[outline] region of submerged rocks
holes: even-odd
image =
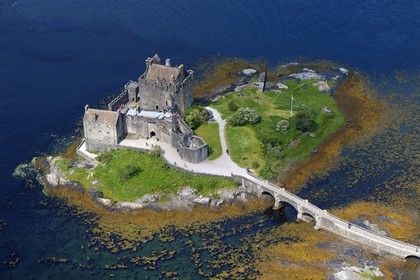
[[[382,230],[378,224],[372,223],[368,220],[366,220],[363,222],[363,226],[368,229],[381,236],[388,236],[388,233],[386,231]]]

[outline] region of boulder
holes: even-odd
[[[320,80],[322,81],[318,81],[318,82],[313,84],[313,86],[317,86],[320,91],[323,92],[328,92],[330,89],[330,87],[326,81]]]
[[[249,76],[254,74],[257,73],[257,70],[248,68],[249,69],[246,69],[242,70],[242,74],[247,75]]]
[[[276,85],[277,88],[280,89],[288,89],[288,86],[281,83],[279,81]]]
[[[324,112],[328,113],[332,113],[332,110],[327,107],[325,107],[321,110]]]
[[[337,69],[341,72],[340,73],[347,75],[348,75],[349,72],[350,71],[344,68],[339,68]]]
[[[139,199],[136,200],[136,203],[142,204],[155,203],[160,199],[160,196],[157,194],[147,194],[145,195]]]
[[[185,188],[179,191],[178,194],[183,197],[191,196],[195,194],[195,190],[192,188],[188,188],[190,187],[186,188]]]
[[[210,198],[206,197],[200,197],[202,198],[198,197],[200,198],[196,198],[192,201],[194,202],[202,205],[208,205],[210,202]]]
[[[306,68],[303,68],[299,73],[295,73],[288,76],[294,78],[301,80],[319,80],[323,79],[323,77],[315,72],[314,70]]]

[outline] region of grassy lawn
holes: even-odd
[[[107,152],[111,154],[110,160],[106,164],[101,164],[92,171],[76,168],[72,169],[74,173],[68,177],[72,180],[78,181],[86,187],[90,187],[93,181],[98,180],[94,187],[103,192],[105,197],[109,198],[115,201],[133,201],[141,197],[145,194],[159,193],[160,194],[170,194],[186,187],[191,187],[197,190],[198,194],[207,194],[214,193],[221,188],[235,188],[237,183],[231,179],[207,176],[195,175],[188,174],[172,168],[160,157],[155,157],[150,154],[129,150],[120,149]],[[133,167],[136,171],[134,175],[127,178],[122,179],[121,174]],[[93,174],[88,178],[89,173]]]
[[[199,128],[194,131],[196,135],[204,139],[204,140],[208,145],[209,151],[209,155],[208,160],[212,160],[216,159],[221,156],[222,152],[222,150],[219,133],[219,127],[217,123],[206,123],[202,125]]]
[[[317,81],[313,80],[299,82],[292,79],[283,81],[289,88],[271,92],[260,93],[255,87],[247,87],[240,91],[223,96],[211,105],[221,113],[223,119],[232,116],[238,108],[250,108],[258,111],[262,118],[261,122],[255,125],[249,125],[241,127],[235,127],[227,126],[227,141],[231,157],[238,165],[251,168],[254,161],[258,163],[257,173],[264,177],[276,176],[283,173],[290,166],[308,157],[325,139],[343,125],[344,119],[332,97],[328,94],[320,92],[317,87],[312,85]],[[313,112],[313,127],[309,133],[304,133],[296,128],[297,119],[296,113],[309,107]],[[275,159],[265,154],[265,147],[267,143],[280,146],[284,153],[284,157]],[[276,123],[282,119],[288,119],[290,127],[285,134],[276,130]],[[326,106],[333,112],[326,121],[326,113],[322,111]],[[290,113],[290,102],[292,94],[294,99],[293,106],[293,114]]]
[[[264,161],[259,142],[254,131],[251,127],[244,126],[240,127],[235,127],[227,126],[226,136],[229,153],[233,161],[237,163],[239,166],[244,167],[252,168],[254,162],[257,162],[259,166],[263,166]]]

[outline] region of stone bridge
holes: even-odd
[[[232,174],[232,177],[241,181],[243,186],[254,189],[259,195],[268,194],[274,198],[275,202],[274,208],[279,208],[282,203],[288,203],[298,211],[297,218],[306,221],[314,220],[315,225],[315,229],[322,229],[359,243],[370,247],[382,254],[392,254],[404,258],[413,257],[420,258],[420,247],[402,242],[391,238],[378,235],[371,231],[341,219],[319,208],[312,204],[307,200],[302,199],[280,187],[252,176],[248,174],[246,177]]]

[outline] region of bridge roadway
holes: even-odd
[[[205,169],[203,173],[216,172],[215,174],[223,175],[223,172],[231,172],[231,176],[237,180],[241,181],[243,186],[254,189],[260,196],[264,193],[269,193],[275,200],[274,208],[277,208],[284,202],[288,203],[296,209],[298,213],[297,219],[308,220],[308,217],[315,221],[315,229],[323,229],[372,248],[381,253],[389,253],[403,258],[412,257],[420,258],[420,249],[419,247],[390,238],[381,236],[371,231],[345,221],[313,205],[308,200],[304,200],[280,187],[263,180],[248,173],[234,163],[227,153],[227,146],[225,132],[226,121],[222,119],[220,113],[213,108],[206,107],[206,109],[212,112],[214,119],[219,125],[219,131],[222,148],[222,155],[218,162],[216,166],[207,166],[204,163]],[[220,169],[220,160],[224,164],[229,163],[229,165]]]
[[[244,187],[251,188],[257,191],[261,195],[265,193],[270,194],[275,200],[274,208],[278,208],[284,202],[288,203],[296,209],[298,213],[297,218],[307,221],[309,216],[315,223],[315,229],[322,229],[359,243],[370,247],[382,254],[392,254],[403,258],[412,257],[420,258],[420,247],[399,241],[388,237],[381,236],[371,231],[343,220],[331,214],[326,210],[323,210],[312,204],[307,200],[305,200],[287,191],[283,188],[272,184],[259,178],[250,175],[244,176],[236,175],[232,174],[232,177],[241,181]]]

